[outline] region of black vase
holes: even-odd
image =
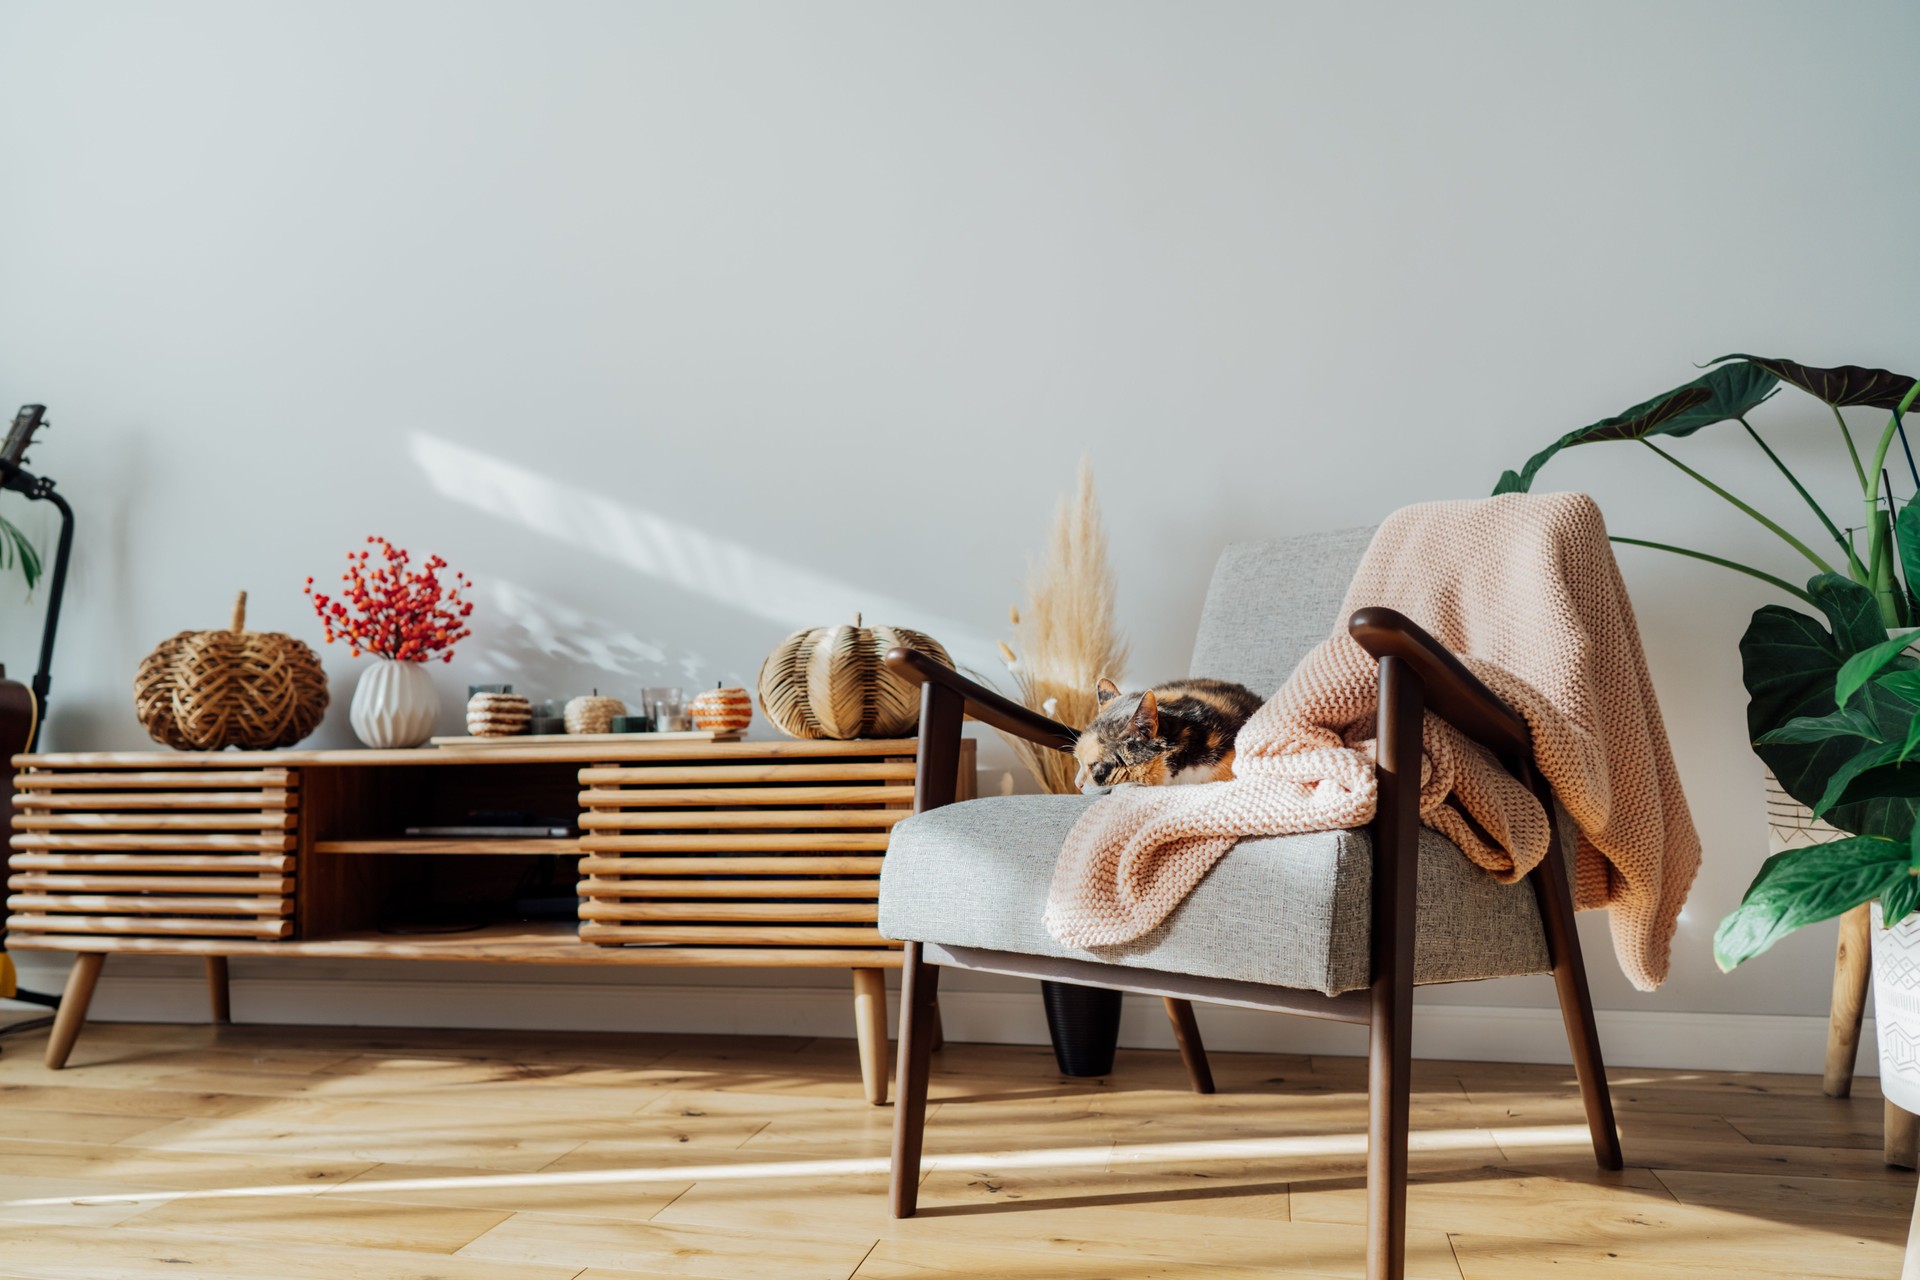
[[[1095,1077],[1112,1073],[1119,1031],[1123,992],[1113,989],[1089,987],[1053,981],[1042,981],[1042,995],[1053,1049],[1060,1072],[1068,1077]]]

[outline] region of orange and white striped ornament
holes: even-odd
[[[752,721],[753,705],[751,695],[743,688],[720,687],[697,695],[689,705],[689,713],[696,729],[718,733],[740,732],[746,729]]]

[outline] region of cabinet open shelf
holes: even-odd
[[[576,838],[463,838],[394,837],[379,839],[329,840],[315,841],[312,852],[319,854],[370,855],[393,854],[466,855],[575,855],[579,853],[579,844]]]

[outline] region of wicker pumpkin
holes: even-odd
[[[720,687],[702,693],[691,700],[688,707],[689,714],[696,729],[716,733],[736,733],[744,730],[750,725],[752,717],[752,699],[745,689],[734,687]]]
[[[330,700],[326,674],[317,656],[305,643],[284,634],[245,631],[246,592],[240,592],[229,630],[180,633],[163,642],[142,661],[134,680],[137,717],[155,740],[181,750],[268,749],[290,745],[309,735],[320,724]]]
[[[794,737],[842,739],[904,736],[916,731],[921,699],[918,687],[885,667],[884,655],[895,646],[918,650],[951,667],[951,658],[939,643],[923,633],[897,627],[864,628],[857,614],[853,625],[801,630],[785,638],[765,660],[758,679],[761,708],[776,726]]]
[[[567,702],[564,709],[565,730],[568,735],[605,734],[611,731],[612,718],[626,714],[627,708],[621,699],[598,695],[596,690],[594,694],[575,697]]]

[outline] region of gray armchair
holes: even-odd
[[[1598,1163],[1617,1170],[1622,1162],[1573,916],[1566,828],[1545,862],[1519,884],[1500,885],[1417,819],[1422,717],[1431,711],[1486,746],[1554,812],[1552,795],[1534,773],[1526,724],[1418,626],[1388,609],[1362,609],[1347,622],[1354,637],[1380,661],[1379,810],[1370,828],[1243,840],[1160,927],[1127,946],[1087,951],[1060,945],[1040,923],[1053,866],[1066,834],[1092,799],[1070,796],[1005,796],[952,803],[961,724],[965,715],[1059,749],[1071,749],[1075,733],[914,653],[895,649],[887,661],[923,687],[916,814],[893,829],[880,888],[880,930],[906,943],[891,1194],[894,1217],[915,1213],[940,967],[956,967],[1165,997],[1196,1090],[1212,1087],[1188,1001],[1201,1000],[1369,1025],[1368,1280],[1400,1280],[1404,1270],[1412,990],[1415,985],[1551,972],[1556,980]],[[1371,529],[1229,546],[1216,567],[1196,641],[1193,671],[1272,692],[1333,625]]]

